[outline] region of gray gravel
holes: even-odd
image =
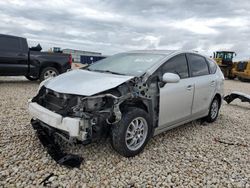
[[[13,78],[0,77],[0,187],[31,187],[38,186],[41,181],[52,172],[58,176],[50,178],[52,187],[105,187],[168,187],[172,186],[189,187],[250,187],[250,104],[246,103],[242,103],[238,100],[229,105],[224,103],[219,117],[216,123],[200,125],[199,121],[186,124],[186,125],[167,132],[152,139],[140,155],[129,159],[120,156],[113,151],[108,141],[96,144],[92,144],[87,146],[76,146],[68,149],[84,157],[85,161],[80,168],[71,170],[60,166],[55,163],[46,152],[35,136],[33,131],[29,123],[31,117],[28,115],[27,106],[27,100],[34,96],[38,87],[38,83],[27,81],[23,78],[11,77]],[[226,81],[225,84],[226,93],[235,90],[244,92],[250,94],[250,83],[244,83],[237,81]],[[234,145],[229,145],[215,141],[215,139],[225,142],[236,144]]]

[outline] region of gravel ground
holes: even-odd
[[[133,158],[128,159],[120,156],[112,149],[108,141],[96,144],[92,144],[87,146],[77,146],[70,148],[71,151],[84,157],[85,161],[79,169],[69,169],[56,164],[46,152],[35,136],[33,131],[29,123],[31,117],[28,115],[27,106],[27,100],[34,96],[38,87],[38,83],[28,81],[23,78],[12,78],[0,77],[0,187],[33,187],[38,186],[43,179],[51,173],[58,175],[50,178],[52,187],[111,187],[177,187],[250,187],[250,103],[242,103],[238,100],[234,101],[231,105],[223,104],[218,120],[214,123],[201,125],[198,121],[189,123],[184,126],[171,130],[152,139],[146,147],[143,153]],[[227,80],[225,83],[225,93],[235,90],[244,92],[250,94],[250,83],[244,83],[237,81],[231,81]],[[216,141],[215,139],[234,144],[230,145]]]

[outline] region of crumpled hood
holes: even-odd
[[[71,94],[81,95],[86,96],[90,96],[104,91],[110,89],[114,88],[127,81],[135,77],[131,76],[118,75],[114,74],[104,73],[90,71],[79,69],[76,70],[73,70],[66,73],[60,75],[52,79],[45,81],[44,84],[45,87],[60,93]]]

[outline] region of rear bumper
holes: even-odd
[[[61,67],[61,73],[67,72],[68,71],[72,69],[71,65],[67,63],[67,64]]]
[[[59,114],[53,112],[39,105],[38,103],[34,102],[30,102],[28,108],[30,113],[34,119],[37,119],[43,123],[50,127],[56,129],[54,130],[59,130],[65,132],[69,135],[70,138],[75,138],[78,140],[82,141],[86,140],[87,134],[87,132],[81,131],[81,127],[83,127],[83,121],[79,118],[63,117]]]

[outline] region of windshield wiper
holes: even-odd
[[[108,73],[120,75],[126,75],[121,73],[120,73],[108,70],[98,70],[92,69],[94,70],[90,69],[88,70],[98,72],[104,73]]]

